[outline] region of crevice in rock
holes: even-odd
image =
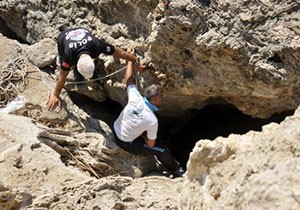
[[[213,140],[220,136],[227,137],[231,134],[244,134],[252,130],[255,131],[261,131],[263,125],[273,122],[279,123],[284,120],[287,116],[293,115],[294,110],[288,111],[274,115],[267,119],[252,118],[251,116],[244,114],[231,104],[223,105],[217,104],[207,106],[200,110],[192,110],[184,116],[178,117],[180,118],[164,116],[157,115],[159,119],[159,125],[158,140],[159,142],[168,146],[174,156],[181,164],[185,168],[190,153],[198,141],[202,139]],[[71,92],[70,95],[71,99],[82,109],[94,118],[99,119],[107,123],[112,129],[113,122],[118,116],[122,109],[122,106],[117,102],[110,100],[100,103],[77,93]]]
[[[103,121],[109,125],[110,127],[112,126],[114,121],[118,116],[122,109],[122,107],[119,103],[109,99],[103,102],[99,102],[95,101],[88,97],[78,93],[74,92],[69,92],[69,96],[73,102],[74,103],[80,108],[94,118]]]
[[[211,0],[197,0],[195,1],[199,3],[197,4],[200,4],[202,6],[209,7],[211,3]]]
[[[0,17],[0,33],[4,36],[5,36],[10,39],[16,40],[21,43],[24,44],[28,44],[27,42],[17,35],[14,31],[9,28],[5,20]]]
[[[279,123],[285,119],[285,117],[292,115],[295,111],[288,111],[274,115],[267,119],[252,118],[251,116],[241,113],[236,107],[229,105],[210,105],[200,110],[192,110],[190,119],[189,119],[183,123],[179,121],[173,121],[174,125],[181,123],[181,126],[171,133],[168,140],[170,149],[177,160],[185,167],[189,157],[189,154],[197,142],[202,139],[214,140],[216,138],[220,136],[227,137],[231,134],[244,134],[251,130],[258,131],[262,131],[262,126],[274,122]]]
[[[274,62],[277,63],[283,63],[283,62],[280,56],[276,53],[277,54],[273,54],[275,55],[269,58],[268,57],[268,61]]]

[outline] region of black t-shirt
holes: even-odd
[[[113,54],[115,50],[114,46],[103,41],[99,39],[92,35],[90,31],[84,28],[75,28],[69,29],[64,31],[59,34],[58,39],[58,53],[60,57],[61,66],[62,70],[69,71],[71,67],[76,67],[77,62],[81,54],[89,54],[92,58],[96,58],[102,53],[109,55]]]

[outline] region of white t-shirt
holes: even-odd
[[[119,139],[126,142],[130,142],[137,138],[137,137],[141,136],[144,131],[147,131],[147,137],[150,139],[157,139],[158,122],[157,118],[152,110],[145,103],[143,98],[134,85],[129,85],[127,89],[128,95],[128,102],[127,104],[120,114],[118,118],[114,123],[114,128],[115,132]]]

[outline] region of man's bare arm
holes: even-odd
[[[133,63],[132,61],[128,61],[126,69],[125,76],[126,85],[129,86],[130,84],[134,84],[135,83],[133,73]],[[133,53],[134,55],[134,48],[131,46],[129,46],[127,50],[127,53],[132,55]]]
[[[58,80],[56,84],[56,86],[54,90],[51,94],[49,99],[48,100],[47,104],[46,104],[48,109],[51,111],[58,105],[60,106],[60,100],[59,96],[63,87],[64,87],[65,82],[66,78],[69,73],[69,71],[65,71],[61,70],[59,75]]]
[[[133,67],[140,71],[143,71],[144,70],[144,66],[140,63],[138,62],[138,58],[136,57],[134,53],[133,54],[127,50],[127,52],[117,47],[115,47],[115,51],[113,55],[116,56],[117,56],[125,60],[130,61],[133,63]]]

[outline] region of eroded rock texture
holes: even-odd
[[[82,0],[78,1],[36,1],[9,0],[0,2],[0,16],[5,25],[4,30],[10,35],[16,34],[23,42],[34,43],[45,38],[55,39],[60,27],[83,26],[90,28],[97,36],[105,38],[109,42],[124,48],[133,40],[140,55],[144,56],[144,61],[150,68],[147,72],[139,75],[141,88],[151,82],[159,82],[165,86],[165,102],[162,108],[163,114],[172,115],[180,115],[191,109],[200,109],[209,104],[224,103],[232,104],[244,113],[257,117],[265,118],[277,112],[294,109],[299,105],[299,52],[300,40],[299,15],[300,3],[294,0],[280,1],[261,0],[257,1],[243,0],[232,1],[218,0],[182,0],[119,1],[115,0],[91,1]],[[112,77],[105,86],[106,94],[112,99],[124,104],[126,100],[124,90],[118,84],[122,82],[123,74],[121,73]],[[110,73],[124,66],[123,62],[114,61],[109,57],[103,56],[106,72]],[[95,100],[105,100],[105,96]]]
[[[1,136],[0,147],[0,204],[1,210],[23,209],[33,210],[62,209],[141,209],[179,209],[179,194],[182,184],[182,179],[173,180],[162,176],[145,177],[133,179],[133,177],[141,176],[141,168],[149,168],[154,164],[145,158],[141,163],[141,159],[133,156],[121,150],[110,140],[109,136],[91,132],[87,133],[76,134],[66,130],[58,129],[50,129],[34,120],[26,117],[11,115],[0,113],[0,132]],[[131,156],[131,161],[127,158]]]
[[[299,134],[299,123],[300,117],[298,108],[294,116],[286,118],[281,124],[274,123],[264,126],[262,132],[250,132],[244,135],[230,135],[227,139],[219,137],[214,141],[199,141],[191,153],[188,165],[187,181],[182,196],[182,207],[188,206],[188,209],[276,209],[295,209],[299,208],[299,199],[300,195],[299,186],[299,157],[300,153]],[[195,195],[190,197],[191,194]]]
[[[276,112],[298,108],[299,101],[299,22],[300,2],[293,0],[280,1],[272,0],[186,0],[149,0],[145,1],[93,0],[62,1],[57,0],[8,0],[0,2],[0,32],[11,39],[0,36],[1,50],[0,54],[1,62],[5,60],[13,61],[17,56],[26,66],[26,89],[21,91],[26,99],[26,106],[17,112],[27,117],[0,114],[0,209],[6,209],[185,209],[298,209],[300,204],[299,177],[299,110],[280,124],[273,123],[264,127],[262,132],[250,132],[244,135],[231,135],[227,138],[218,138],[214,141],[200,140],[190,154],[186,177],[173,180],[160,176],[139,177],[157,168],[152,158],[143,158],[131,155],[119,149],[113,142],[109,126],[100,119],[96,119],[73,104],[66,90],[61,93],[63,101],[61,109],[50,112],[44,107],[48,94],[55,84],[55,76],[45,72],[52,61],[56,52],[55,38],[63,27],[82,26],[89,28],[98,36],[124,49],[132,40],[149,69],[138,75],[140,89],[152,82],[160,82],[165,88],[165,100],[161,113],[169,116],[187,114],[189,109],[200,109],[208,104],[225,103],[233,104],[244,113],[257,117],[265,118]],[[81,92],[98,101],[104,101],[108,97],[125,105],[126,99],[122,72],[101,83],[92,84],[81,87]],[[111,73],[123,67],[125,63],[109,56],[102,56],[105,73]]]

